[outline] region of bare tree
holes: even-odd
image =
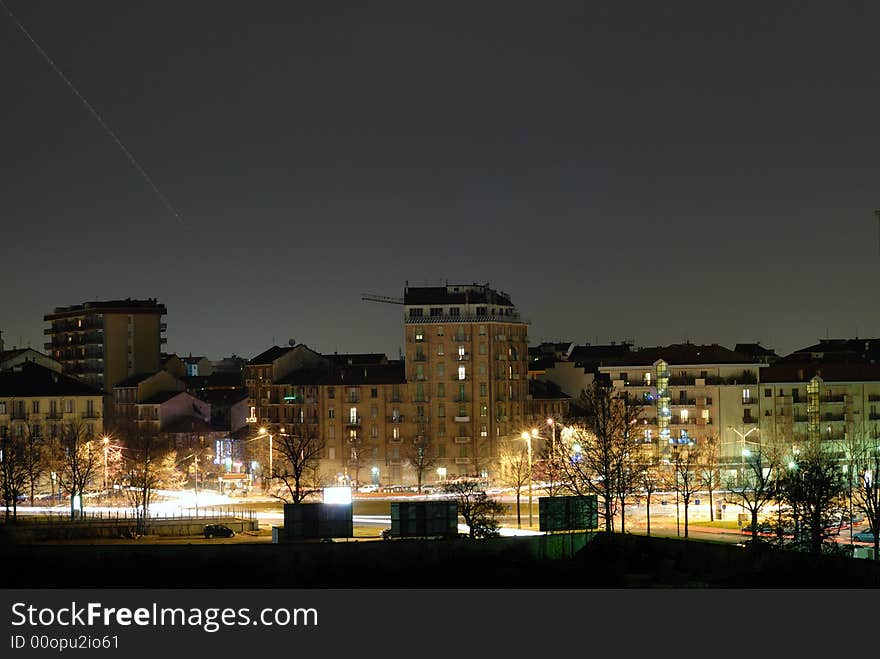
[[[514,488],[516,493],[517,526],[521,529],[521,489],[530,482],[529,462],[527,451],[527,445],[522,438],[505,438],[499,445],[499,476],[501,481],[505,486]]]
[[[22,434],[14,435],[10,433],[4,428],[0,437],[0,486],[5,507],[5,517],[8,522],[11,513],[13,519],[17,519],[17,500],[23,494],[27,480],[26,457],[26,442]]]
[[[685,446],[674,446],[674,451],[672,464],[675,490],[678,504],[679,497],[682,502],[684,510],[684,537],[689,538],[688,512],[691,500],[698,491],[701,483],[699,475],[700,451],[692,445]]]
[[[157,429],[145,425],[140,427],[127,429],[125,440],[128,483],[126,494],[137,518],[137,533],[143,535],[147,530],[147,520],[155,489],[164,482],[173,487],[175,483],[179,486],[182,477],[178,471],[176,478],[168,472],[175,472],[176,453],[172,451],[170,441],[159,433]]]
[[[666,483],[666,479],[660,467],[659,461],[655,458],[649,458],[645,457],[636,465],[638,495],[645,498],[646,506],[646,535],[651,536],[651,528],[650,524],[651,498],[653,494],[661,489]]]
[[[420,495],[425,473],[435,466],[437,462],[436,452],[432,442],[430,436],[424,435],[415,438],[412,443],[407,443],[404,448],[403,460],[415,470],[417,477],[417,490]]]
[[[272,476],[281,479],[287,488],[288,496],[282,498],[296,504],[300,503],[308,496],[321,489],[319,468],[325,445],[324,440],[314,432],[303,427],[300,432],[294,434],[282,433],[277,436],[275,447],[281,459],[275,459]]]
[[[70,502],[71,518],[76,517],[76,503],[79,502],[79,513],[82,514],[84,506],[84,494],[99,471],[102,459],[102,453],[98,442],[87,431],[87,427],[81,423],[63,425],[55,447],[56,451],[55,460],[58,466],[57,470],[59,485],[70,492]]]
[[[461,480],[445,484],[445,491],[455,496],[458,506],[458,512],[464,519],[469,528],[469,537],[473,539],[478,538],[497,537],[499,533],[499,525],[496,518],[504,512],[504,505],[488,496],[480,482],[473,480]]]
[[[721,478],[719,464],[719,442],[717,436],[712,435],[706,438],[701,449],[700,482],[701,487],[708,492],[709,500],[710,521],[714,521],[714,494],[721,486]]]
[[[729,492],[739,497],[732,502],[749,511],[751,518],[752,542],[758,542],[758,518],[761,510],[771,502],[778,499],[778,484],[777,479],[780,467],[780,457],[778,452],[768,447],[763,447],[759,450],[749,452],[745,461],[741,480],[730,479],[726,486]]]
[[[874,537],[874,560],[880,560],[880,481],[880,449],[877,445],[877,440],[865,440],[860,449],[855,455],[856,459],[853,465],[853,472],[856,476],[855,484],[852,490],[852,499],[856,507],[865,514],[871,531]]]
[[[630,431],[637,418],[641,406],[626,393],[618,394],[605,382],[597,381],[581,393],[578,406],[583,410],[583,417],[580,423],[565,428],[556,442],[557,456],[555,462],[572,493],[583,496],[594,494],[601,500],[600,515],[604,520],[606,531],[612,532],[618,489],[622,484],[621,477],[625,472],[624,465],[636,455],[637,446],[633,435]]]
[[[838,461],[835,456],[825,449],[820,441],[812,440],[801,448],[790,469],[786,470],[781,480],[781,494],[792,507],[795,524],[795,544],[803,547],[813,554],[821,553],[824,545],[829,538],[828,528],[840,509],[840,502],[846,491],[845,479]]]
[[[357,487],[361,486],[359,475],[362,468],[367,464],[369,448],[366,445],[365,439],[361,432],[356,432],[349,435],[348,444],[349,453],[347,463],[349,467],[354,470],[354,481]]]

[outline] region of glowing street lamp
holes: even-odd
[[[104,436],[102,439],[103,449],[103,458],[104,462],[103,464],[104,468],[103,475],[103,488],[106,492],[108,484],[108,456],[109,444],[110,440],[108,436]]]
[[[259,427],[259,435],[268,435],[269,443],[269,479],[273,478],[272,477],[273,471],[273,434],[268,432],[266,427]]]
[[[531,433],[527,432],[523,432],[521,438],[527,442],[528,458],[528,478],[529,494],[528,498],[529,512],[529,527],[531,528],[533,524],[532,497],[532,444],[531,439],[539,437],[539,432],[536,428],[532,428]]]

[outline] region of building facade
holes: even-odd
[[[403,300],[404,310],[406,381],[415,407],[416,435],[428,437],[436,447],[448,475],[489,477],[501,438],[519,436],[528,421],[528,327],[508,295],[478,284],[435,287],[406,287]]]
[[[118,301],[94,301],[67,307],[59,307],[43,318],[51,325],[43,331],[50,338],[44,347],[56,361],[60,362],[64,373],[75,376],[90,385],[110,394],[117,383],[134,374],[159,371],[161,346],[165,341],[163,334],[166,325],[160,321],[166,311],[165,307],[154,299],[142,300],[126,299]]]
[[[78,428],[86,438],[96,438],[102,434],[103,409],[104,397],[102,392],[80,381],[34,363],[28,362],[0,372],[0,434],[20,435],[29,434],[34,437],[57,437]]]

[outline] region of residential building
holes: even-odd
[[[51,326],[43,331],[50,339],[44,346],[55,360],[61,363],[64,373],[77,377],[85,382],[110,394],[117,383],[134,374],[156,372],[160,367],[160,347],[166,341],[162,335],[166,325],[160,321],[167,309],[154,299],[140,300],[127,299],[111,301],[93,301],[67,307],[59,307],[43,317]]]
[[[342,482],[400,482],[405,474],[404,442],[414,440],[414,427],[402,363],[390,361],[382,354],[344,354],[322,355],[300,343],[294,347],[273,347],[251,360],[245,368],[245,380],[252,403],[251,458],[264,469],[268,460],[266,436],[271,433],[277,438],[286,434],[314,436],[323,440],[324,450],[321,462],[321,475],[326,480]],[[266,429],[265,435],[259,432],[260,427]]]
[[[75,428],[81,428],[87,437],[96,437],[102,435],[103,403],[103,392],[73,378],[33,362],[26,362],[0,372],[0,433],[22,434],[28,433],[36,437],[52,437]]]
[[[686,343],[635,350],[624,357],[611,360],[598,368],[599,372],[609,378],[615,391],[628,393],[642,404],[639,427],[642,443],[658,458],[669,459],[673,447],[686,445],[704,446],[708,437],[715,437],[719,446],[719,460],[725,464],[740,464],[744,444],[760,443],[762,439],[759,434],[759,391],[760,373],[768,366],[719,345],[697,345]]]
[[[35,363],[57,372],[61,372],[61,364],[50,357],[42,353],[30,348],[14,348],[10,350],[4,350],[0,349],[0,371],[7,370],[24,363]]]
[[[404,312],[406,383],[415,405],[416,435],[427,437],[437,446],[440,462],[448,477],[462,475],[490,476],[491,462],[497,455],[498,441],[503,437],[519,435],[528,421],[528,326],[507,294],[478,283],[432,287],[406,287],[403,298]]]

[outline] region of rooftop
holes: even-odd
[[[434,304],[439,305],[462,304],[489,304],[499,306],[513,306],[508,294],[491,289],[488,284],[462,284],[433,287],[406,287],[404,294],[404,305],[427,305]]]
[[[141,300],[128,298],[123,300],[97,301],[90,301],[82,304],[55,308],[53,313],[44,316],[44,320],[52,320],[59,318],[97,313],[156,313],[163,315],[167,313],[166,308],[163,304],[158,303],[156,298]]]
[[[13,397],[58,396],[102,396],[103,392],[86,384],[79,380],[62,374],[32,362],[27,362],[8,370],[0,372],[0,396]]]

